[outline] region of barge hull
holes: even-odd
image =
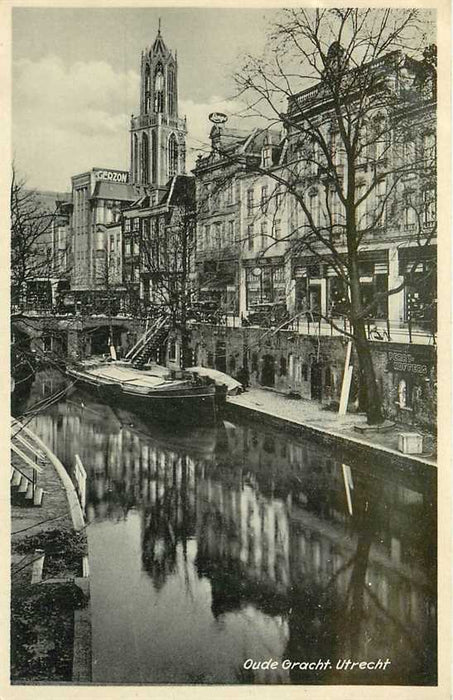
[[[118,383],[100,383],[93,377],[89,377],[84,374],[74,371],[68,373],[72,378],[98,396],[107,403],[116,404],[126,407],[146,419],[159,422],[189,425],[214,425],[216,421],[216,389],[214,385],[202,386],[192,386],[170,389],[155,389],[146,394],[141,394],[130,390]]]

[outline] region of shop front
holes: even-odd
[[[435,348],[431,346],[396,344],[392,343],[387,350],[387,360],[386,371],[392,376],[393,390],[392,394],[393,406],[388,407],[396,413],[396,417],[403,422],[413,423],[414,421],[428,423],[431,419],[429,412],[435,410],[436,356]]]
[[[206,261],[199,265],[198,274],[198,303],[212,310],[214,308],[221,314],[236,316],[239,314],[238,266],[235,261]]]
[[[286,313],[286,293],[285,270],[283,258],[264,258],[260,260],[252,260],[245,262],[246,308],[249,323],[261,325],[274,324],[284,320]]]
[[[349,295],[347,283],[338,273],[338,268],[335,264],[322,263],[313,258],[307,258],[296,263],[293,268],[293,278],[295,282],[295,312],[305,312],[315,319],[321,316],[332,318],[338,318],[346,315],[348,311],[348,301]],[[386,319],[388,315],[388,308],[387,297],[379,294],[388,290],[388,254],[386,250],[362,251],[359,262],[359,268],[362,306],[366,307],[376,302],[368,316],[375,319]]]
[[[425,246],[421,248],[414,247],[399,250],[399,274],[404,277],[405,285],[404,310],[404,320],[422,328],[426,330],[435,330],[437,323],[437,273],[436,256],[437,250],[436,246]]]

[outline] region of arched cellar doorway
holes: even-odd
[[[275,383],[275,361],[272,355],[267,354],[263,356],[263,361],[261,377],[261,383],[263,386],[274,387]]]

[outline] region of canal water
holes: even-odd
[[[435,484],[431,478],[406,474],[391,464],[371,462],[253,423],[223,421],[215,428],[171,431],[146,424],[134,414],[102,403],[90,394],[73,391],[37,415],[30,424],[71,473],[78,453],[88,473],[86,517],[90,559],[93,638],[93,679],[94,683],[215,684],[240,683],[293,684],[383,684],[436,685],[436,539]],[[55,392],[62,380],[56,374],[39,374],[27,402],[30,406]],[[368,664],[351,668],[349,660]]]

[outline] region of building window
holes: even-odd
[[[248,250],[252,251],[254,246],[254,240],[253,242],[254,234],[254,225],[250,223],[247,227],[247,236]]]
[[[144,102],[145,114],[148,114],[150,110],[150,91],[151,93],[150,86],[150,67],[151,66],[147,65],[145,71],[145,87]]]
[[[228,243],[229,245],[233,245],[235,241],[234,228],[234,220],[230,220],[228,223]]]
[[[246,268],[246,303],[248,309],[260,304],[275,304],[284,305],[286,298],[286,288],[285,281],[284,266],[263,266],[260,268]]]
[[[333,131],[330,135],[330,152],[332,163],[335,166],[339,164],[340,160],[340,135],[338,131]]]
[[[267,211],[268,201],[268,189],[267,185],[263,185],[261,189],[261,209],[264,213],[265,212]]]
[[[280,361],[280,376],[286,376],[287,372],[287,365],[286,358],[283,356],[281,356]]]
[[[201,251],[204,247],[204,234],[205,228],[201,226],[200,225],[197,229],[197,250]]]
[[[419,249],[418,247],[402,249],[400,253],[399,273],[404,276],[405,286],[405,321],[419,322],[427,330],[431,330],[437,322],[437,281],[435,253],[431,247]]]
[[[125,254],[126,256],[130,256],[131,252],[131,245],[130,241],[126,241],[125,246]]]
[[[168,110],[169,114],[173,116],[176,112],[176,86],[175,73],[173,68],[169,66],[168,73]]]
[[[222,244],[221,227],[221,223],[217,221],[214,225],[214,244],[216,248],[220,248]]]
[[[250,215],[253,213],[254,203],[254,194],[253,189],[249,189],[248,191],[247,189],[247,214]]]
[[[403,226],[406,231],[414,231],[416,227],[416,212],[414,207],[412,203],[410,193],[405,198],[405,205],[403,211]]]
[[[142,180],[143,184],[148,184],[149,180],[149,139],[147,134],[143,132],[142,141],[142,154],[141,158],[142,166]]]
[[[387,129],[385,117],[379,114],[373,121],[373,132],[375,156],[375,160],[378,161],[386,157],[387,153]]]
[[[436,224],[437,216],[437,212],[436,191],[434,188],[430,188],[423,191],[423,202],[424,206],[423,209],[424,225],[429,228],[433,228]]]
[[[403,145],[403,161],[405,166],[410,165],[415,163],[415,142],[412,140],[406,140]]]
[[[406,408],[410,407],[410,394],[406,379],[402,378],[399,382],[397,391],[398,395],[398,404],[400,408]]]
[[[263,248],[267,245],[268,227],[267,221],[263,221],[261,224],[261,247]]]
[[[274,235],[276,240],[280,240],[281,236],[281,220],[279,219],[275,219],[274,224]]]
[[[211,183],[207,183],[204,188],[204,195],[205,203],[204,201],[205,206],[204,207],[206,212],[209,213],[211,210]]]
[[[436,151],[436,137],[434,133],[429,133],[424,135],[423,140],[423,160],[425,168],[433,168],[435,163]]]
[[[124,222],[124,229],[125,233],[126,233],[130,232],[131,228],[131,220],[128,218],[126,218]]]
[[[157,179],[157,135],[154,130],[151,135],[151,163],[152,171],[151,173],[152,183],[155,183]]]
[[[205,225],[204,229],[205,231],[205,246],[206,248],[210,248],[211,247],[210,234],[210,225]]]
[[[178,173],[178,144],[175,135],[171,134],[168,145],[168,172],[170,178]]]
[[[227,205],[229,205],[233,204],[233,181],[229,179],[227,186],[226,197],[226,201]]]
[[[164,112],[164,79],[163,68],[161,62],[157,66],[154,77],[154,112],[159,113]]]
[[[139,177],[139,143],[137,134],[134,134],[133,139],[133,149],[134,171],[134,180],[136,183]]]
[[[368,197],[362,200],[365,195],[366,191],[366,185],[362,183],[356,186],[355,194],[356,206],[356,223],[358,230],[364,230],[367,226],[367,207]]]
[[[310,202],[310,211],[313,223],[313,224],[317,229],[320,225],[320,220],[321,216],[319,198],[317,190],[313,190],[309,192]]]

